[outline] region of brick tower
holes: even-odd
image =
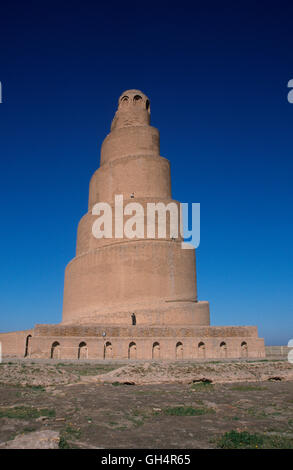
[[[166,238],[158,238],[157,225],[153,239],[147,238],[147,224],[145,219],[144,237],[126,238],[124,234],[118,238],[113,229],[113,238],[104,238],[98,239],[93,236],[92,227],[96,216],[91,213],[94,205],[99,202],[108,202],[113,208],[113,228],[115,215],[114,204],[115,196],[122,195],[124,206],[130,202],[141,203],[146,218],[147,211],[146,204],[162,202],[166,205],[173,202],[179,206],[178,202],[172,200],[171,189],[170,165],[168,160],[160,156],[160,146],[159,131],[150,125],[150,101],[140,90],[128,90],[121,95],[118,102],[118,109],[113,120],[110,133],[104,140],[101,150],[100,167],[94,174],[90,183],[88,212],[81,220],[78,227],[76,256],[66,268],[64,296],[63,323],[94,323],[125,326],[131,325],[134,313],[137,325],[209,325],[209,302],[197,302],[196,289],[195,250],[181,248],[180,230],[176,240],[169,231],[170,223],[167,223]],[[131,217],[126,215],[124,219],[124,223]]]
[[[179,202],[172,200],[169,161],[160,155],[159,131],[150,125],[150,100],[139,90],[127,90],[120,97],[109,135],[104,140],[101,150],[100,166],[90,181],[88,210],[78,225],[76,256],[67,266],[65,276],[63,314],[62,323],[55,325],[36,325],[34,329],[0,335],[3,346],[3,354],[7,356],[27,356],[39,358],[140,359],[187,359],[265,357],[264,341],[258,335],[256,326],[210,326],[209,303],[197,300],[195,256],[195,249],[182,249],[182,241],[179,229],[176,237],[171,231],[168,211],[165,237],[159,236],[157,218],[153,222],[153,237],[146,233],[149,226],[146,222],[147,203],[177,205],[179,214]],[[98,216],[94,209],[98,203],[107,203],[111,210],[112,236],[108,238],[97,238],[92,232]],[[126,236],[123,230],[124,224],[130,221],[133,213],[125,208],[131,202],[143,207],[143,232],[133,237]],[[125,212],[122,228],[116,229],[117,214],[116,197],[124,197],[119,212]]]

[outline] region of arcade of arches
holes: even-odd
[[[68,354],[68,349],[70,349],[71,357],[79,359],[88,359],[92,357],[88,344],[84,341],[79,342],[75,348],[75,355],[74,352],[74,346],[66,346],[58,341],[55,341],[51,344],[49,358],[56,359],[66,358]],[[204,359],[210,357],[214,357],[209,354],[209,349],[204,341],[199,341],[193,344],[192,350],[192,354],[184,349],[184,342],[180,341],[174,344],[174,350],[173,359],[179,360],[188,359]],[[117,351],[115,351],[115,342],[113,345],[111,341],[108,340],[104,342],[102,359],[127,358],[131,360],[140,359],[142,354],[139,354],[139,342],[130,341],[127,346],[127,354],[123,356]],[[161,341],[153,341],[148,357],[150,359],[158,360],[164,358],[164,346],[162,347]],[[229,349],[225,341],[220,341],[218,344],[218,357],[225,358],[233,357],[230,353]],[[244,358],[248,357],[249,351],[248,344],[246,341],[238,342],[239,356]],[[31,336],[27,337],[25,352],[25,357],[29,356],[29,344]]]

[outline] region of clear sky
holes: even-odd
[[[119,95],[126,89],[139,88],[151,99],[152,123],[161,131],[161,155],[171,161],[173,197],[183,202],[199,202],[201,206],[201,244],[197,251],[198,291],[200,300],[210,300],[212,325],[257,325],[267,344],[286,344],[293,334],[292,176],[293,172],[292,139],[293,104],[289,104],[287,83],[293,76],[293,41],[292,22],[293,6],[289,2],[247,1],[243,2],[153,1],[144,2],[78,1],[41,1],[16,2],[3,0],[0,13],[0,79],[3,90],[3,102],[0,106],[1,206],[0,257],[0,331],[32,328],[37,323],[56,323],[61,321],[64,267],[74,257],[77,224],[87,209],[89,179],[99,164],[100,145],[109,131]]]

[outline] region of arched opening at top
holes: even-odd
[[[29,357],[30,355],[30,340],[32,337],[32,335],[28,335],[26,339],[25,348],[25,352],[24,357]]]
[[[150,101],[148,100],[146,100],[146,109],[149,110],[150,105]]]
[[[88,351],[87,344],[85,342],[81,342],[79,345],[78,350],[78,359],[87,359],[88,357]]]
[[[136,316],[133,312],[131,315],[131,317],[132,325],[135,326],[136,324]]]
[[[155,342],[153,343],[152,352],[152,358],[155,359],[159,359],[160,357],[160,346],[159,342]]]
[[[227,357],[227,346],[225,342],[224,341],[220,343],[220,356],[223,357]]]
[[[108,341],[107,341],[104,346],[104,359],[109,359],[113,358],[113,354],[112,343]]]
[[[128,105],[129,99],[129,97],[125,95],[125,96],[122,97],[120,101],[120,105],[122,108]]]
[[[241,344],[241,356],[243,357],[247,357],[248,355],[248,347],[247,342],[243,341]]]
[[[133,102],[138,102],[142,100],[142,97],[139,95],[135,95],[133,99],[135,101]]]
[[[206,347],[204,342],[199,342],[198,345],[198,356],[202,358],[204,358],[206,354]]]
[[[60,359],[61,357],[61,350],[60,343],[58,341],[54,341],[51,347],[51,353],[50,355],[51,359]]]
[[[136,344],[135,342],[131,342],[129,345],[128,350],[128,359],[136,359],[137,357],[137,351]]]
[[[182,342],[177,342],[176,347],[176,359],[183,359],[183,346]]]

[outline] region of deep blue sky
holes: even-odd
[[[36,323],[55,323],[61,321],[64,267],[74,255],[78,220],[87,211],[88,186],[91,175],[98,166],[100,145],[108,132],[119,94],[126,89],[139,88],[151,98],[152,122],[161,131],[161,154],[171,161],[173,197],[184,202],[201,202],[201,242],[197,255],[199,299],[210,301],[212,323],[220,325],[256,324],[267,344],[286,344],[293,335],[292,177],[293,173],[292,140],[293,105],[287,102],[287,83],[293,76],[293,57],[292,6],[287,2],[186,2],[144,2],[63,1],[1,2],[0,21],[0,78],[3,88],[3,102],[0,106],[1,204],[0,263],[0,331],[31,328]]]

